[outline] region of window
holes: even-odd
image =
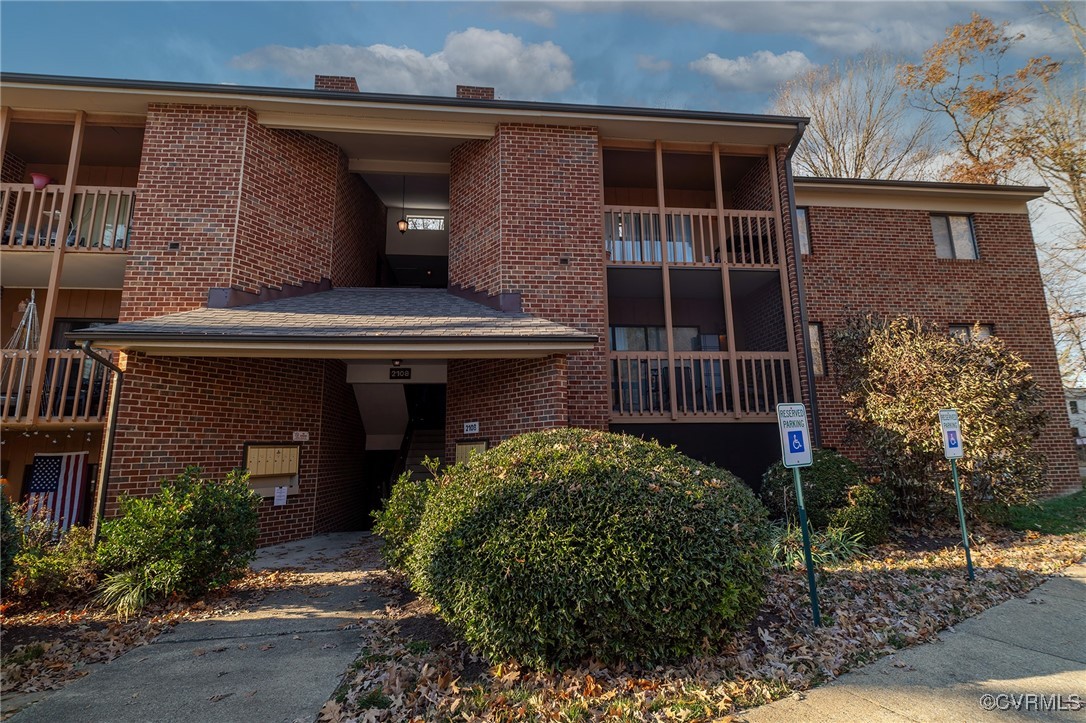
[[[1079,414],[1079,406],[1077,401],[1069,401],[1070,409],[1070,414]]]
[[[993,335],[993,327],[989,324],[951,324],[949,328],[950,335],[964,342],[986,339]]]
[[[808,214],[807,208],[796,208],[797,226],[797,238],[801,255],[808,255],[811,253],[810,246],[810,236]]]
[[[408,230],[445,231],[445,218],[442,216],[423,216],[407,214]]]
[[[819,322],[812,322],[808,324],[808,342],[811,353],[812,372],[816,376],[825,376],[825,363],[823,347],[822,324]]]
[[[978,259],[971,218],[965,215],[952,215],[932,214],[930,219],[935,243],[937,257],[949,259]]]

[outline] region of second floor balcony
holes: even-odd
[[[54,426],[69,425],[85,427],[104,423],[107,415],[111,374],[101,363],[86,357],[79,349],[51,349],[43,358],[38,351],[3,349],[0,367],[0,422],[6,427]]]
[[[72,191],[70,216],[65,224],[64,215],[67,191],[64,186],[49,186],[39,189],[30,184],[4,183],[0,185],[0,206],[3,210],[3,228],[0,244],[4,251],[47,251],[55,248],[59,239],[63,241],[66,250],[76,252],[123,253],[127,251],[135,199],[135,189],[127,187],[93,186],[76,185]]]

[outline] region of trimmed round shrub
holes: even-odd
[[[409,566],[413,586],[435,603],[441,616],[477,650],[494,660],[513,659],[535,668],[572,664],[592,655],[605,661],[658,663],[713,649],[733,631],[742,628],[761,604],[769,554],[769,527],[764,509],[744,483],[726,471],[693,460],[671,449],[632,437],[581,429],[564,429],[519,436],[450,469],[427,503]]]
[[[404,570],[413,547],[415,536],[418,530],[427,501],[438,482],[434,479],[414,480],[407,472],[401,475],[392,488],[390,496],[384,503],[381,509],[372,513],[374,520],[373,532],[383,537],[382,556],[387,566],[394,569]]]
[[[123,496],[120,501],[121,516],[103,523],[97,561],[108,575],[101,588],[100,601],[126,615],[136,612],[148,601],[172,595],[195,596],[230,582],[243,574],[254,555],[259,531],[258,510],[260,499],[249,487],[247,473],[237,470],[229,473],[224,481],[203,479],[199,467],[188,467],[174,480],[164,480],[158,494],[145,498]]]
[[[805,505],[809,523],[815,529],[825,529],[830,523],[830,517],[835,510],[847,505],[849,489],[864,482],[860,468],[846,457],[832,450],[816,449],[813,453],[812,465],[801,470]],[[779,460],[769,467],[763,476],[762,484],[759,495],[774,519],[796,521],[798,514],[792,469],[784,467]]]
[[[861,543],[866,546],[878,544],[884,541],[888,537],[892,509],[891,494],[883,487],[862,484],[851,487],[848,491],[847,505],[831,512],[829,526],[846,528],[849,532],[858,535]]]
[[[19,525],[12,512],[11,505],[4,493],[0,492],[0,586],[6,587],[14,569],[14,560],[19,551],[20,542]]]

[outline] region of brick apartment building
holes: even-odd
[[[913,313],[959,333],[995,333],[1032,363],[1051,419],[1042,441],[1053,492],[1071,491],[1079,482],[1026,208],[1044,189],[792,178],[789,159],[805,119],[495,100],[492,89],[461,86],[455,98],[360,94],[352,78],[318,76],[314,91],[17,75],[2,77],[2,318],[12,339],[33,291],[42,333],[36,343],[5,347],[0,387],[7,494],[19,497],[35,454],[87,450],[92,479],[108,466],[107,512],[114,511],[119,493],[146,494],[187,464],[199,464],[212,476],[246,465],[263,495],[261,541],[271,543],[360,525],[395,473],[428,451],[449,459],[525,431],[573,424],[653,436],[753,480],[779,454],[773,407],[781,401],[805,401],[826,445],[846,448],[842,413],[827,360],[830,334],[851,312]],[[118,376],[75,345],[87,339],[122,372]],[[115,416],[108,414],[116,378],[122,379]]]

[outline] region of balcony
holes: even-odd
[[[135,198],[135,189],[127,187],[91,186],[75,186],[73,194],[71,216],[66,229],[60,229],[66,193],[64,186],[49,186],[37,190],[30,184],[0,183],[0,206],[3,210],[4,225],[0,245],[5,251],[40,251],[55,248],[58,237],[64,238],[67,251],[112,254],[126,252]]]
[[[780,262],[776,234],[777,219],[772,211],[703,209],[699,208],[664,208],[662,229],[659,207],[604,205],[604,235],[607,263],[613,266],[661,266],[666,252],[668,266],[703,267],[720,267],[725,259],[729,268],[778,270]]]
[[[742,419],[746,421],[775,421],[775,406],[779,403],[796,401],[798,397],[791,353],[787,352],[737,352],[733,357],[725,352],[674,352],[671,363],[666,352],[611,352],[612,421],[618,422],[679,420],[684,421],[724,421]]]
[[[104,423],[107,411],[110,373],[102,364],[86,357],[80,349],[57,349],[48,351],[44,361],[43,381],[36,394],[34,387],[35,373],[38,369],[39,355],[38,351],[3,350],[0,368],[0,422],[6,426],[54,426],[67,425],[90,426]]]

